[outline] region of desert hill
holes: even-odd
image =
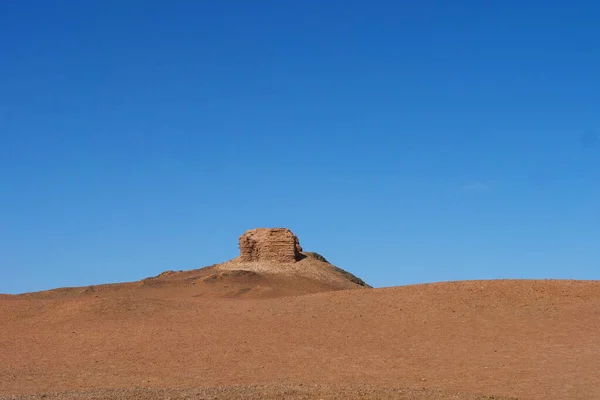
[[[352,274],[329,263],[324,257],[317,253],[303,251],[298,239],[288,228],[262,228],[248,231],[239,238],[240,256],[227,262],[189,271],[166,271],[156,276],[133,282],[56,289],[20,295],[22,297],[40,299],[55,299],[82,296],[97,296],[178,297],[184,296],[211,297],[271,298],[314,293],[337,290],[370,288],[370,286]]]
[[[364,287],[317,257],[285,246],[262,246],[260,239],[256,242],[241,240],[241,254],[237,259],[203,270],[168,273],[147,281],[124,284],[62,290],[0,298],[0,397],[72,399],[204,399],[281,399],[355,399],[467,400],[516,398],[537,400],[600,399],[600,281],[512,280],[448,282],[376,289]],[[206,278],[222,286],[198,296],[180,282],[201,273],[202,286],[211,287]],[[223,291],[240,289],[236,279],[250,283],[254,278],[270,289],[268,296],[254,282],[246,293]],[[305,280],[300,286],[293,286],[294,279]]]

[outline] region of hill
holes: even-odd
[[[156,276],[132,282],[57,289],[23,294],[19,297],[33,299],[57,299],[82,296],[121,297],[125,296],[146,297],[189,297],[260,298],[272,298],[339,290],[371,288],[368,284],[352,274],[331,264],[320,254],[313,252],[303,252],[297,237],[288,229],[280,228],[250,230],[240,237],[240,256],[230,261],[195,270],[185,271],[166,271]]]
[[[513,398],[539,400],[600,399],[600,281],[512,280],[448,282],[377,289],[363,287],[324,261],[299,251],[295,263],[262,262],[239,259],[196,271],[170,272],[141,282],[66,289],[0,298],[0,396],[23,395],[60,399],[107,398],[224,398],[297,398],[456,399]],[[273,269],[276,265],[288,267],[279,272]]]

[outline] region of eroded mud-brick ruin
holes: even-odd
[[[259,228],[248,231],[239,238],[240,257],[240,261],[246,262],[269,261],[284,263],[292,263],[298,261],[302,258],[302,249],[297,238],[289,229],[283,228]]]

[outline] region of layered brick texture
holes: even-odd
[[[240,257],[240,261],[245,262],[270,261],[284,263],[292,263],[300,260],[302,249],[296,236],[288,228],[259,228],[248,231],[239,238]]]

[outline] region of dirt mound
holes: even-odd
[[[468,392],[473,397],[430,397],[434,398],[475,398],[479,394],[537,400],[600,399],[600,375],[597,368],[600,357],[600,281],[484,281],[452,282],[379,289],[330,291],[310,295],[262,299],[243,297],[194,296],[180,290],[169,291],[170,280],[179,281],[187,277],[204,286],[225,285],[232,280],[264,279],[261,271],[240,272],[212,267],[196,277],[197,272],[183,272],[161,277],[163,288],[149,287],[103,295],[102,287],[96,286],[96,294],[50,299],[16,296],[0,303],[0,395],[85,391],[97,391],[109,398],[119,398],[118,391],[134,387],[149,388],[148,397],[174,394],[166,388],[215,387],[234,385],[272,385],[276,390],[305,385],[336,388],[360,383],[381,391],[404,387],[438,393]],[[249,388],[247,397],[232,392],[219,398],[261,398]],[[376,391],[366,392],[364,398],[387,398]],[[323,398],[334,398],[335,390],[315,393]],[[290,392],[304,399],[310,395]]]
[[[53,300],[83,297],[102,298],[128,297],[143,298],[179,298],[192,297],[215,298],[252,298],[263,299],[302,295],[337,290],[369,288],[367,284],[360,284],[361,280],[353,280],[352,275],[332,265],[307,260],[297,263],[306,269],[302,271],[277,271],[281,265],[247,264],[229,262],[195,270],[176,272],[170,271],[135,282],[97,285],[82,287],[63,288],[6,297],[7,302],[11,299],[24,299]]]

